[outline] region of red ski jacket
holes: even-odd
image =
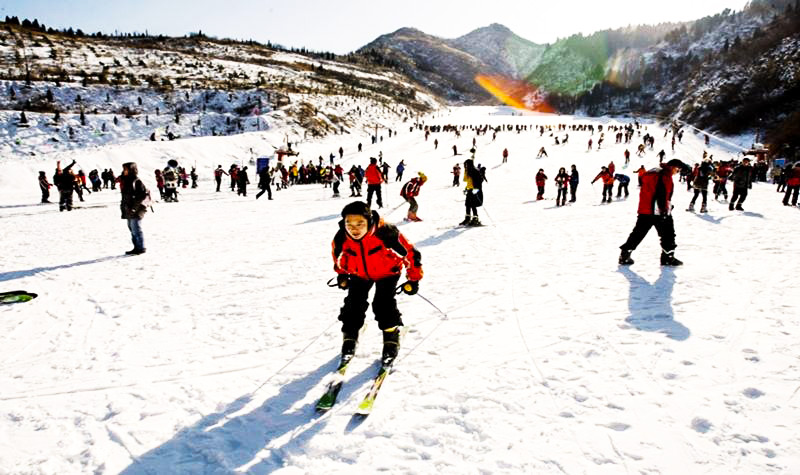
[[[376,211],[372,211],[372,219],[374,224],[367,233],[360,240],[355,240],[348,235],[344,227],[344,220],[340,221],[340,228],[332,242],[332,253],[334,264],[334,270],[339,274],[354,275],[362,279],[374,281],[393,276],[399,276],[405,265],[407,279],[411,281],[418,281],[422,279],[421,254],[399,231],[396,226],[384,223]]]
[[[404,198],[414,197],[419,196],[420,188],[424,183],[421,179],[417,178],[413,178],[402,187],[400,195]]]
[[[642,185],[640,191],[640,197],[638,211],[639,214],[650,215],[658,214],[664,216],[671,214],[671,198],[673,194],[674,186],[672,175],[673,168],[665,165],[661,168],[652,169],[646,172],[642,177]]]
[[[796,186],[800,185],[800,168],[796,166],[789,171],[788,172],[787,180],[786,184],[789,186]]]
[[[604,185],[613,185],[613,184],[615,180],[613,175],[608,172],[603,171],[605,172],[600,172],[594,179],[592,182],[593,183],[599,179],[601,179],[602,180]]]
[[[383,181],[383,176],[380,170],[376,164],[370,164],[367,168],[365,172],[365,178],[368,184],[371,185],[381,184],[384,180]]]

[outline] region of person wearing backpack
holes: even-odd
[[[129,162],[122,165],[123,169],[120,179],[121,203],[120,202],[121,214],[121,218],[127,220],[128,227],[130,231],[133,244],[133,249],[125,252],[128,255],[137,255],[145,253],[144,239],[141,227],[141,221],[145,214],[150,203],[150,197],[149,192],[138,176],[138,168],[135,162]]]
[[[427,177],[422,172],[418,172],[418,177],[413,178],[406,183],[401,190],[401,195],[410,205],[406,221],[421,221],[421,219],[417,217],[418,205],[415,198],[419,193],[421,186],[427,181]]]
[[[162,174],[164,181],[164,186],[165,190],[164,197],[164,201],[169,201],[178,202],[177,194],[178,180],[178,174],[175,168],[178,163],[174,160],[169,160],[168,165],[164,170]]]

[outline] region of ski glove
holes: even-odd
[[[414,295],[418,293],[419,287],[419,281],[408,281],[401,286],[401,290],[408,295]]]
[[[345,290],[349,287],[350,276],[346,274],[338,274],[337,277],[337,285],[340,289]]]

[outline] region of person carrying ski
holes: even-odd
[[[569,181],[569,176],[566,172],[565,168],[561,167],[555,179],[557,190],[556,206],[561,206],[565,205],[566,201],[567,192]]]
[[[127,220],[128,227],[131,233],[132,242],[134,246],[132,250],[125,252],[129,255],[138,255],[146,252],[144,245],[144,239],[141,227],[141,222],[146,212],[150,200],[149,193],[143,183],[138,177],[138,168],[136,163],[129,162],[124,164],[120,181],[121,201],[120,205],[121,209],[121,218]]]
[[[44,171],[39,171],[38,179],[39,187],[40,185],[40,190],[42,194],[41,203],[50,203],[49,198],[50,193],[49,188],[53,185],[48,182],[46,175]]]
[[[628,187],[630,179],[627,175],[623,174],[615,174],[614,177],[618,184],[617,194],[617,198],[621,197],[623,190],[625,194],[626,199],[629,195]]]
[[[660,261],[662,266],[679,266],[683,263],[674,257],[674,252],[676,248],[674,224],[671,213],[672,209],[671,200],[674,189],[673,175],[683,168],[689,167],[678,159],[672,159],[666,164],[662,163],[660,167],[649,170],[643,177],[643,183],[640,193],[637,221],[626,242],[620,246],[621,252],[619,259],[619,265],[630,265],[634,263],[631,254],[645,237],[651,227],[655,227],[660,239],[662,251]]]
[[[421,186],[427,181],[427,177],[422,172],[418,172],[418,177],[413,178],[402,187],[400,195],[410,204],[406,220],[409,221],[421,221],[421,219],[417,217],[418,205],[415,198],[419,195]]]
[[[66,210],[71,212],[73,204],[74,179],[71,173],[71,167],[75,165],[75,160],[63,170],[60,165],[60,161],[57,162],[57,166],[55,174],[53,178],[53,183],[59,191],[59,210],[62,211]]]
[[[365,178],[367,182],[367,205],[371,207],[373,194],[376,194],[376,202],[379,208],[382,208],[381,184],[385,181],[383,175],[378,167],[376,158],[372,157],[370,159],[370,163],[365,172]]]
[[[348,292],[338,318],[342,323],[342,358],[354,355],[360,329],[364,323],[368,306],[368,293],[374,284],[376,288],[372,304],[372,309],[383,336],[382,362],[389,365],[398,354],[400,332],[403,322],[395,299],[402,268],[405,267],[407,281],[399,288],[408,295],[416,294],[423,275],[420,252],[412,245],[394,225],[386,224],[376,211],[372,211],[368,205],[361,201],[355,201],[345,206],[341,213],[343,219],[339,223],[339,229],[333,239],[332,252],[338,287]]]
[[[548,177],[544,173],[543,169],[539,169],[535,177],[536,186],[538,187],[537,200],[542,200],[545,198],[543,197],[545,190],[545,184]]]
[[[603,184],[603,188],[602,193],[603,197],[601,203],[611,203],[612,201],[614,178],[614,176],[610,174],[607,167],[603,166],[597,176],[593,179],[591,183],[594,184],[598,179],[602,180]]]

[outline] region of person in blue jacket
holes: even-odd
[[[629,195],[628,187],[630,179],[627,175],[621,174],[615,174],[614,177],[618,183],[617,198],[620,198],[624,189],[626,199]]]

